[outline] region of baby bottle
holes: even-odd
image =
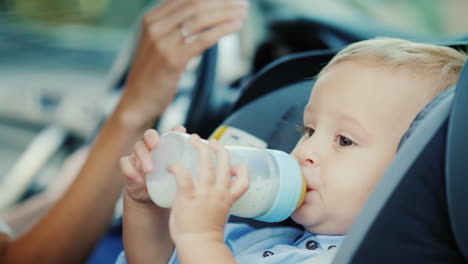
[[[240,199],[233,204],[230,213],[237,216],[251,218],[267,222],[279,222],[290,216],[303,202],[306,188],[304,179],[297,161],[287,153],[278,150],[260,149],[249,147],[227,146],[230,156],[232,166],[241,163],[246,164],[250,174],[250,186]],[[167,171],[167,167],[176,162],[180,162],[190,171],[192,176],[196,177],[198,166],[198,153],[189,141],[190,135],[177,132],[169,132],[161,136],[159,146],[152,153],[152,158],[155,165],[152,173],[147,175],[146,181],[149,194],[152,200],[161,207],[170,208],[175,197],[176,187],[175,177]]]

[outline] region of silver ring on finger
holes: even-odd
[[[183,38],[186,39],[190,36],[186,29],[184,25],[184,23],[181,23],[179,26],[179,30]]]

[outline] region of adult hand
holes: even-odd
[[[144,119],[151,119],[160,115],[173,99],[176,93],[179,79],[190,59],[201,54],[205,50],[214,44],[222,37],[239,30],[247,11],[247,2],[243,0],[166,0],[160,5],[146,14],[142,22],[142,32],[137,53],[129,77],[124,96],[124,104],[129,105],[132,110],[130,119],[140,121]]]

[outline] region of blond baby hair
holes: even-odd
[[[413,66],[428,73],[438,73],[440,77],[440,85],[437,85],[435,92],[437,94],[456,84],[459,78],[461,70],[467,57],[466,53],[448,47],[419,43],[396,38],[377,38],[363,41],[351,44],[339,52],[322,70],[319,74],[319,77],[333,66],[340,62],[347,60],[355,60],[359,62],[378,64],[385,66],[397,67],[402,66]]]

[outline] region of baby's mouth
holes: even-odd
[[[314,190],[313,188],[307,186],[306,191],[307,192]]]

